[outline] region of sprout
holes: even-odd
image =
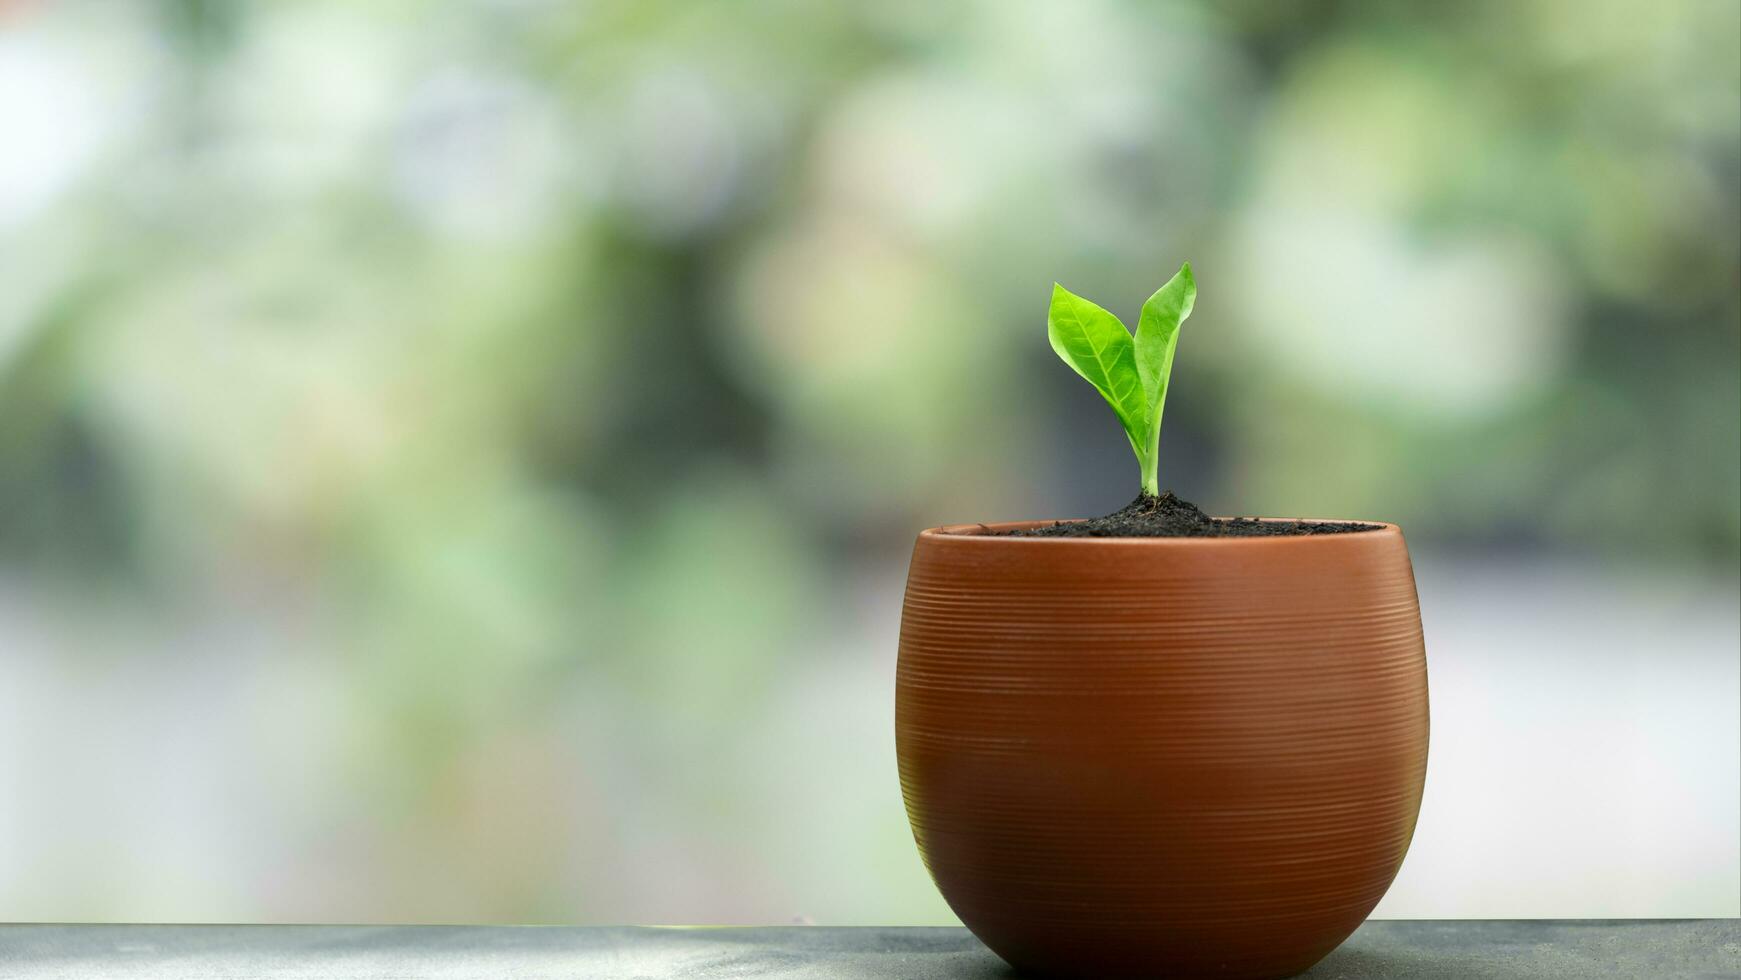
[[[1180,325],[1192,312],[1196,290],[1189,262],[1184,264],[1178,273],[1144,303],[1134,339],[1122,322],[1113,314],[1055,284],[1048,316],[1049,340],[1060,357],[1102,394],[1119,418],[1140,464],[1142,494],[1158,497],[1158,442],[1163,407]]]

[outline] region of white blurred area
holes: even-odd
[[[1432,728],[1427,785],[1415,837],[1401,874],[1374,914],[1381,918],[1689,918],[1741,916],[1741,585],[1737,580],[1528,558],[1513,562],[1444,557],[1417,551],[1415,560],[1428,652]]]
[[[761,716],[710,746],[748,819],[732,840],[696,836],[694,815],[673,815],[683,827],[614,825],[567,787],[579,779],[605,791],[609,813],[666,814],[661,781],[601,766],[600,740],[657,741],[670,721],[655,710],[601,721],[602,704],[583,702],[551,728],[491,740],[455,792],[475,796],[484,854],[419,853],[415,818],[399,853],[379,854],[363,825],[380,821],[370,787],[345,780],[347,692],[343,667],[254,622],[210,622],[181,637],[141,638],[119,623],[76,630],[87,643],[135,654],[124,662],[66,656],[66,624],[52,630],[14,583],[0,583],[0,817],[0,919],[102,918],[159,921],[490,918],[489,908],[448,862],[558,862],[574,877],[576,912],[587,920],[641,922],[776,921],[931,924],[954,922],[912,852],[895,776],[890,716],[901,569],[863,576],[840,618],[854,628],[779,683]],[[1741,916],[1741,619],[1736,582],[1533,559],[1505,562],[1428,554],[1415,554],[1428,646],[1433,731],[1425,803],[1404,870],[1374,915],[1381,918],[1664,918]],[[430,862],[420,903],[383,912],[385,895],[358,868],[407,870],[401,863]],[[568,822],[573,839],[556,853],[522,854],[512,836],[525,820]]]

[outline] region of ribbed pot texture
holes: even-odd
[[[1077,539],[988,536],[1011,525],[939,527],[920,534],[911,565],[901,623],[895,730],[902,788],[920,855],[953,911],[988,947],[1020,969],[1067,977],[1287,977],[1307,969],[1351,934],[1389,888],[1410,842],[1423,790],[1428,744],[1427,674],[1416,592],[1406,545],[1398,527],[1331,535],[1263,538]]]

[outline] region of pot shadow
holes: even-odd
[[[1448,959],[1425,950],[1375,950],[1344,947],[1337,949],[1303,973],[1297,975],[1295,980],[1388,980],[1405,976],[1411,980],[1498,980],[1519,975],[1514,973],[1492,972],[1461,958]]]
[[[963,929],[948,927],[926,927],[879,929],[819,929],[804,926],[743,929],[674,930],[657,935],[661,943],[680,946],[693,944],[703,947],[683,963],[683,976],[725,978],[825,976],[841,980],[1028,980],[1032,974],[1020,974]]]
[[[1404,977],[1414,980],[1504,980],[1516,974],[1491,971],[1463,960],[1448,962],[1425,951],[1384,950],[1380,951],[1341,948],[1335,951],[1306,971],[1294,976],[1294,980],[1393,980]],[[982,947],[975,954],[951,956],[933,964],[933,970],[921,969],[912,975],[913,980],[1060,980],[1058,974],[1019,970]],[[886,980],[889,975],[880,968],[868,968],[865,972],[843,971],[838,976],[852,980]]]
[[[1500,980],[1513,975],[1480,970],[1465,962],[1449,964],[1413,954],[1351,950],[1333,953],[1305,972],[1295,975],[1294,980],[1393,980],[1404,977],[1414,980]],[[935,976],[939,980],[1060,980],[1057,974],[1019,970],[988,953],[985,960],[953,963],[936,974],[924,973],[923,977]],[[886,980],[888,974],[874,970],[860,974],[841,974],[857,980]]]

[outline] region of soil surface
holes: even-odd
[[[1081,521],[1057,522],[1051,525],[1001,533],[1008,536],[1031,537],[1251,537],[1331,534],[1377,530],[1381,525],[1295,521],[1261,521],[1255,518],[1212,519],[1194,505],[1168,491],[1157,497],[1140,495],[1128,505],[1113,514]]]

